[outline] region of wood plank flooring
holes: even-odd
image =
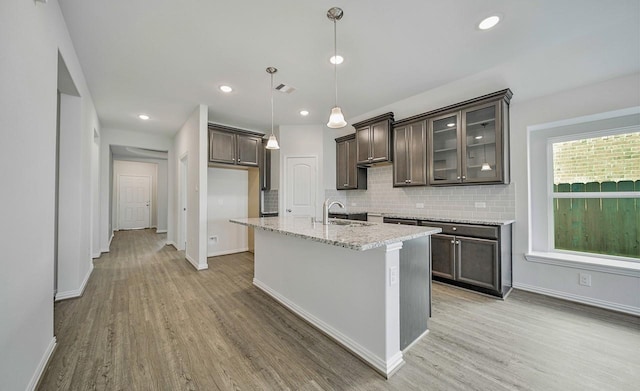
[[[59,344],[41,382],[39,390],[630,390],[640,385],[640,318],[629,316],[515,290],[505,302],[438,284],[433,286],[433,316],[430,322],[430,333],[405,355],[406,364],[388,382],[358,359],[252,286],[253,262],[251,253],[209,258],[209,270],[196,272],[184,258],[184,254],[164,245],[165,237],[150,230],[117,232],[109,253],[95,261],[95,269],[83,297],[55,303],[55,331]]]

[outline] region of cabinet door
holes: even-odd
[[[260,167],[261,179],[261,190],[270,190],[271,182],[271,150],[266,149],[266,143],[267,141],[263,139],[261,149],[262,163]]]
[[[348,152],[349,146],[346,141],[336,143],[336,189],[339,190],[347,189],[349,187],[348,168]]]
[[[257,137],[240,135],[236,135],[237,141],[237,164],[241,165],[250,166],[258,166],[260,159],[260,150],[262,146],[262,139]]]
[[[346,163],[347,181],[344,183],[347,183],[349,189],[354,189],[362,187],[362,183],[359,183],[358,169],[356,159],[357,147],[355,139],[346,141]]]
[[[456,237],[456,250],[457,254],[456,261],[456,280],[497,291],[499,291],[498,243],[497,240],[478,239],[472,238]]]
[[[227,132],[225,132],[209,129],[209,161],[219,163],[236,164],[236,145],[235,134]]]
[[[357,164],[365,164],[371,162],[372,157],[370,145],[371,144],[370,127],[366,126],[361,128],[356,129],[357,160]]]
[[[393,172],[393,186],[396,187],[409,185],[409,156],[408,152],[409,148],[409,126],[398,127],[393,129],[393,147],[394,151]]]
[[[433,185],[455,183],[460,183],[462,178],[459,161],[459,137],[460,121],[459,112],[456,112],[429,119],[429,184]]]
[[[408,126],[409,141],[407,151],[408,149],[409,184],[414,186],[427,184],[427,176],[426,172],[427,166],[427,142],[426,121],[419,121]]]
[[[432,271],[433,275],[453,280],[455,275],[455,245],[456,237],[448,235],[435,234],[431,236]]]
[[[497,102],[487,104],[466,109],[462,111],[462,162],[464,182],[472,183],[493,182],[500,182],[502,177],[502,164],[501,160],[502,152],[501,132],[502,126],[499,113],[501,105]]]
[[[370,141],[371,145],[372,162],[387,161],[391,161],[390,155],[389,122],[385,120],[371,125],[370,135],[371,139]]]

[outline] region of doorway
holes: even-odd
[[[120,175],[118,178],[118,223],[119,229],[142,229],[151,227],[150,211],[151,209],[151,189],[152,181],[150,176],[140,176]]]
[[[179,168],[179,177],[178,181],[179,185],[179,195],[178,199],[179,211],[179,221],[177,250],[186,250],[187,234],[187,206],[188,204],[187,199],[188,177],[188,154],[185,153],[180,159]]]
[[[306,217],[316,217],[317,158],[314,156],[309,157],[287,157],[285,164],[286,175],[285,179],[286,183],[285,200],[285,216]]]

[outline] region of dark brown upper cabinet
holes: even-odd
[[[393,113],[390,112],[352,125],[356,128],[357,164],[369,164],[392,161],[391,138],[391,129],[393,122]]]
[[[238,129],[215,124],[209,124],[209,162],[214,163],[230,164],[253,167],[259,167],[262,155],[262,150],[263,146],[262,141],[263,134]]]
[[[357,150],[355,134],[351,134],[336,139],[336,190],[362,189],[366,189],[367,183],[367,173],[365,168],[357,166],[356,157]]]
[[[267,141],[268,140],[264,139],[262,141],[261,155],[262,159],[261,163],[261,168],[260,185],[262,190],[271,190],[271,149],[266,149]]]
[[[427,185],[427,124],[426,120],[418,120],[420,121],[408,122],[402,121],[394,124],[393,131],[393,153],[394,157],[393,166],[393,187],[418,186],[422,186]]]
[[[507,89],[429,113],[428,124],[428,181],[430,185],[483,184],[498,183],[509,183],[509,104],[512,92]]]

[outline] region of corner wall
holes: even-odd
[[[208,117],[208,109],[206,105],[199,105],[189,117],[185,123],[175,136],[173,142],[173,151],[169,153],[170,174],[170,203],[169,223],[172,234],[168,236],[168,241],[175,245],[179,226],[179,193],[180,189],[179,170],[180,160],[184,154],[188,156],[187,194],[186,241],[185,258],[198,270],[208,269],[207,260],[207,178],[208,156],[207,150],[208,131],[207,127]],[[173,187],[171,183],[177,184]]]
[[[76,238],[75,249],[79,263],[71,268],[77,270],[75,285],[79,289],[83,281],[78,277],[91,266],[91,257],[91,207],[96,201],[91,199],[91,171],[93,131],[101,131],[92,99],[57,1],[39,2],[16,0],[7,0],[0,2],[0,112],[0,128],[3,132],[0,147],[0,181],[2,185],[0,189],[0,245],[3,250],[3,258],[0,288],[0,312],[5,315],[0,318],[0,388],[10,390],[30,390],[34,389],[56,344],[53,323],[55,176],[58,52],[62,56],[80,96],[77,123],[80,127],[80,150],[76,151],[74,164],[82,168],[75,184],[78,202],[72,212],[83,234]]]

